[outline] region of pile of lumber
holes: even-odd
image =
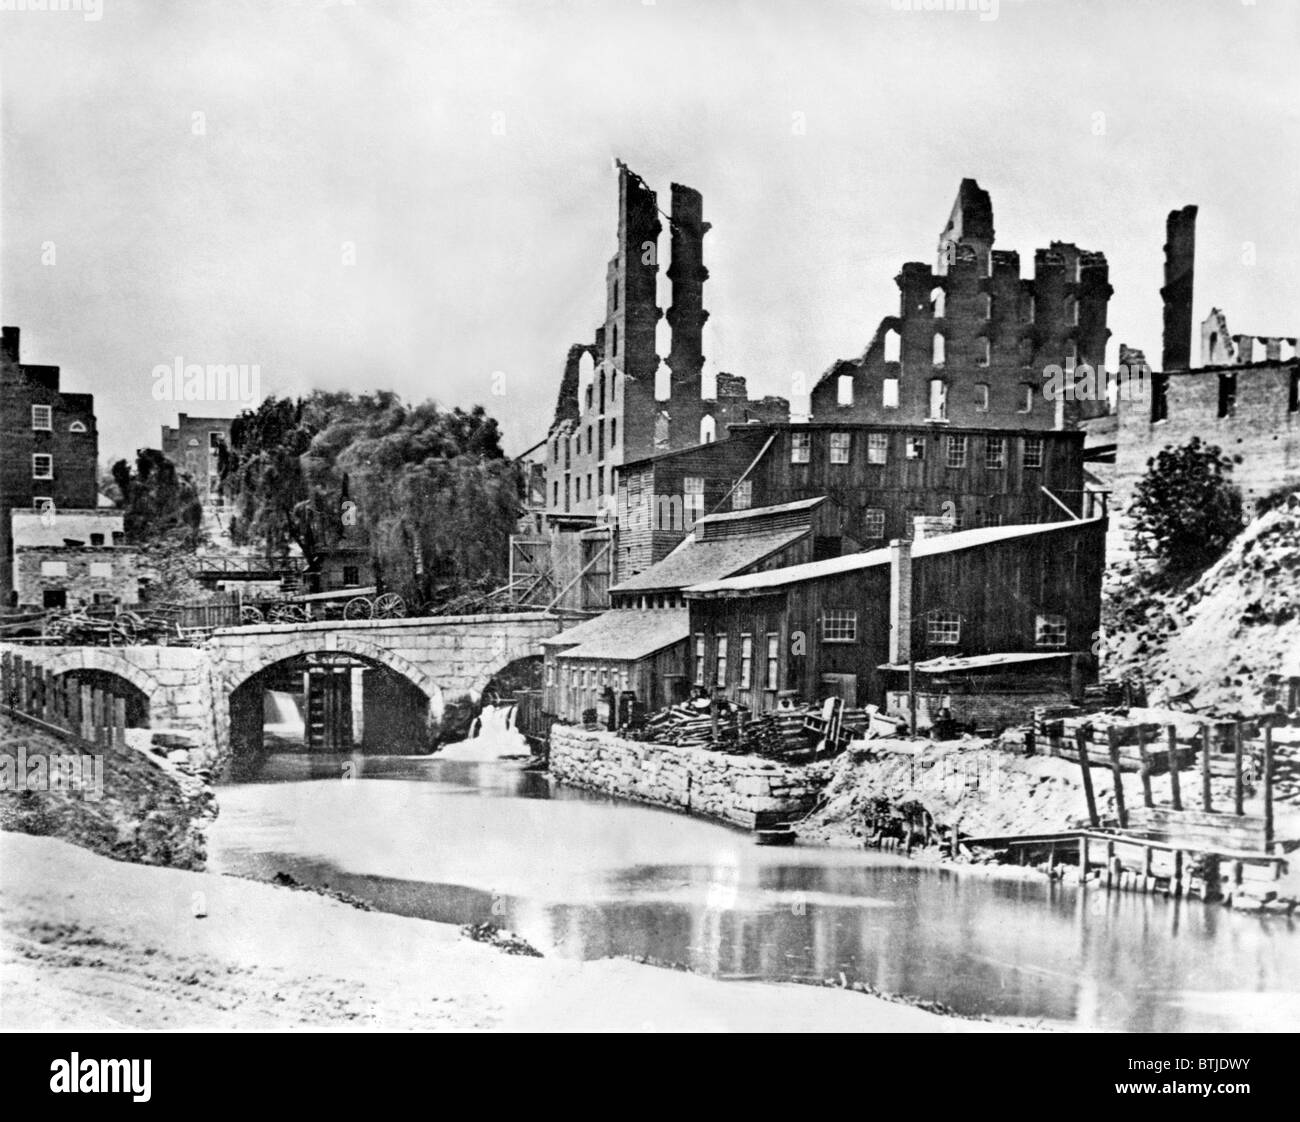
[[[814,758],[824,738],[816,727],[821,714],[821,705],[799,705],[755,715],[745,706],[729,705],[719,709],[716,718],[709,707],[684,703],[667,707],[647,716],[643,726],[635,734],[639,739],[682,747],[697,747],[734,754],[759,756],[790,761]],[[838,734],[823,749],[823,756],[843,750],[851,738],[865,736],[871,716],[865,709],[846,709],[841,714]]]

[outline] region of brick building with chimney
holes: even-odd
[[[61,391],[59,367],[20,362],[20,329],[6,326],[0,338],[0,594],[5,605],[11,604],[14,585],[14,545],[11,522],[12,510],[94,511],[98,504],[98,435],[92,395]]]

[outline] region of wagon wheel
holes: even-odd
[[[113,636],[128,644],[134,641],[144,629],[144,621],[135,613],[131,611],[120,611],[115,617],[113,623]]]
[[[240,624],[257,624],[265,621],[265,617],[262,611],[258,607],[251,605],[243,605],[240,610]]]
[[[374,606],[367,597],[358,596],[348,600],[344,608],[343,614],[344,620],[360,620],[373,618]]]
[[[276,623],[291,623],[304,622],[308,619],[305,610],[300,606],[292,604],[281,604],[271,608],[269,615],[270,621]]]
[[[395,593],[384,593],[374,603],[374,615],[379,618],[398,618],[405,615],[405,602],[401,596]]]

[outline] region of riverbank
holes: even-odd
[[[10,1031],[206,1029],[220,1031],[319,1029],[426,1031],[854,1031],[929,1032],[1009,1031],[1004,1024],[949,1018],[856,992],[784,984],[726,982],[619,960],[582,961],[509,955],[461,936],[456,926],[355,909],[328,898],[231,877],[115,862],[58,840],[0,833],[0,1028]]]

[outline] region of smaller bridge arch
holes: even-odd
[[[66,648],[45,664],[51,673],[57,676],[77,672],[93,672],[113,675],[123,679],[148,697],[155,697],[162,689],[162,685],[150,671],[136,664],[113,648],[89,647]]]

